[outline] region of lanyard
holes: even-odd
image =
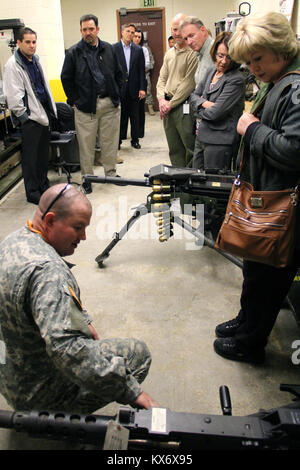
[[[46,235],[42,232],[38,230],[34,229],[31,221],[27,220],[27,225],[30,231],[34,233],[36,233],[42,236],[45,242],[46,240],[47,244],[48,242]]]

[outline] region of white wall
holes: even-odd
[[[88,4],[83,0],[61,0],[65,48],[69,47],[80,39],[79,23],[79,19],[83,14],[92,13],[99,17],[100,35],[103,40],[113,43],[118,40],[117,31],[117,19],[116,12],[119,8],[124,7],[128,9],[136,9],[140,8],[140,4],[139,0],[89,0]],[[159,7],[165,7],[166,27],[166,36],[168,37],[170,33],[170,28],[172,19],[177,13],[182,12],[188,15],[194,15],[199,17],[212,32],[214,35],[215,27],[215,22],[223,18],[227,12],[238,11],[238,7],[241,1],[235,0],[214,0],[210,1],[204,0],[189,0],[184,2],[183,0],[165,0],[157,2]],[[283,0],[250,0],[251,9],[251,13],[271,11],[279,11],[279,5]],[[294,11],[291,23],[295,32],[300,36],[300,14],[298,6],[300,0],[294,0]]]
[[[140,7],[140,0],[80,0],[29,0],[0,0],[0,19],[21,18],[29,26],[36,30],[38,35],[38,46],[37,51],[49,79],[59,79],[64,56],[64,49],[69,47],[80,39],[79,20],[82,15],[88,13],[94,13],[99,17],[100,29],[100,36],[105,40],[111,43],[116,42],[118,38],[117,31],[117,19],[116,12],[121,6],[130,9],[136,9]],[[165,7],[166,27],[166,38],[170,33],[171,20],[177,13],[181,12],[199,17],[214,34],[215,22],[223,18],[227,12],[237,10],[240,2],[236,0],[214,0],[210,2],[206,0],[165,0],[157,2],[159,7]],[[279,12],[279,4],[281,0],[250,0],[252,13],[274,10]],[[294,0],[294,11],[291,23],[296,33],[300,36],[300,23],[299,0]],[[3,43],[0,47],[3,51]]]
[[[251,4],[251,13],[255,14],[260,13],[271,11],[280,11],[280,6],[283,2],[283,0],[252,0],[248,2]],[[293,13],[291,20],[291,24],[296,34],[300,37],[300,19],[299,4],[299,0],[294,0],[294,4]],[[233,0],[233,8],[238,8],[239,3],[241,2]],[[286,1],[289,3],[289,0]]]
[[[118,40],[117,29],[117,20],[116,11],[121,7],[125,7],[128,9],[137,9],[141,6],[139,0],[90,0],[87,4],[85,0],[61,0],[65,46],[67,49],[81,38],[79,28],[79,20],[82,15],[92,13],[99,17],[100,37],[104,40],[113,43]],[[170,36],[170,30],[172,18],[178,13],[182,12],[188,15],[194,15],[199,17],[205,24],[209,28],[214,32],[214,23],[225,16],[226,12],[232,9],[232,0],[214,0],[210,2],[206,0],[190,0],[186,2],[179,0],[165,0],[158,2],[157,7],[165,7],[166,23],[166,36]]]
[[[39,56],[44,70],[49,79],[59,79],[64,56],[64,45],[61,12],[60,0],[30,0],[30,2],[26,0],[1,0],[0,5],[0,19],[12,19],[17,18],[22,19],[26,26],[30,27],[37,32],[37,53]]]

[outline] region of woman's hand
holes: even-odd
[[[238,122],[237,127],[237,131],[240,135],[244,136],[248,127],[248,126],[254,122],[259,122],[259,119],[254,116],[254,115],[247,112],[245,112],[241,117]]]
[[[201,105],[202,108],[208,109],[212,107],[212,105],[213,107],[215,103],[207,100],[208,101],[203,102]]]

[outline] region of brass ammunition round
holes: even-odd
[[[171,188],[170,185],[154,185],[152,186],[153,192],[158,192],[162,191],[163,192],[170,191]]]
[[[154,201],[163,201],[170,200],[171,196],[172,195],[165,193],[167,194],[159,193],[157,194],[153,194],[153,196],[152,196]]]
[[[170,219],[161,219],[163,218],[159,219],[156,221],[156,225],[161,226],[171,225],[170,224]]]
[[[158,228],[157,232],[159,233],[157,234],[161,234],[159,235],[165,234],[165,235],[170,233],[171,226],[166,226],[168,227],[163,226],[163,227]]]
[[[155,218],[159,218],[167,222],[169,222],[171,219],[171,215],[169,211],[167,213],[167,211],[163,213],[162,212],[158,213],[155,213],[153,214]],[[172,219],[173,221],[173,218]]]
[[[170,207],[168,204],[164,203],[161,203],[157,202],[152,205],[152,210],[156,212],[157,211],[166,211],[170,209]]]

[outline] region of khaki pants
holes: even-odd
[[[104,174],[113,176],[116,172],[116,161],[119,141],[120,119],[120,107],[115,107],[109,97],[97,99],[96,114],[85,113],[75,108],[75,126],[79,148],[81,172],[82,175],[89,174],[93,174],[93,170],[95,151],[96,138],[98,134],[101,151],[101,162],[104,168]]]
[[[195,136],[193,132],[193,128],[194,118],[189,114],[183,114],[183,106],[182,104],[171,110],[164,118],[163,123],[169,149],[169,155],[172,166],[177,167],[191,167],[193,157],[195,142]]]

